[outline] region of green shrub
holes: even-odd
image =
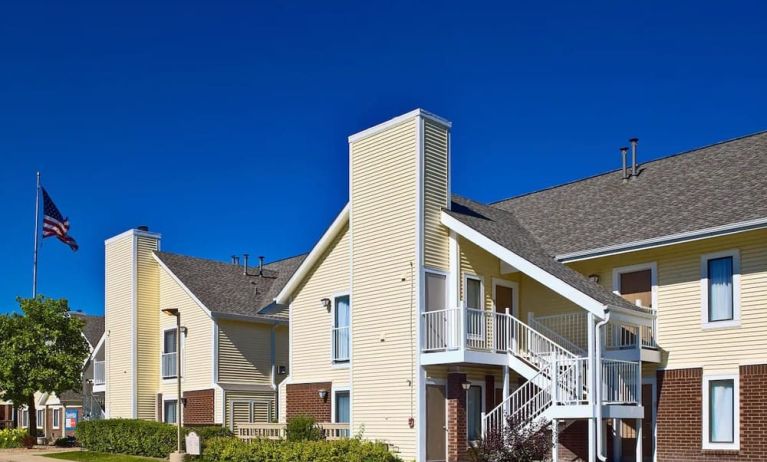
[[[151,457],[166,457],[177,448],[177,429],[175,425],[152,421],[126,419],[88,420],[79,422],[74,434],[81,446],[95,452],[117,453]],[[192,431],[196,432],[204,446],[208,439],[233,435],[229,429],[221,426],[202,426],[198,427],[183,428],[183,436]],[[182,447],[185,445],[182,439]]]
[[[314,418],[306,416],[295,416],[288,419],[286,429],[286,437],[288,441],[314,441],[323,439],[322,431],[316,424]]]
[[[18,448],[23,446],[23,440],[27,433],[26,429],[4,429],[0,431],[0,448]]]
[[[245,442],[236,438],[215,438],[210,440],[203,450],[203,459],[207,462],[380,462],[401,462],[401,459],[389,452],[387,445],[376,442],[369,442],[358,439],[348,439],[332,441],[285,441],[257,440],[250,442]]]

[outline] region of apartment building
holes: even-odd
[[[139,226],[105,241],[105,314],[106,318],[105,351],[105,415],[110,418],[135,418],[175,423],[180,416],[185,425],[221,424],[236,429],[239,423],[271,422],[277,418],[277,386],[288,374],[288,308],[272,301],[305,257],[299,256],[265,264],[249,265],[247,258],[241,262],[225,263],[169,253],[160,251],[161,235]],[[183,415],[179,416],[177,390],[177,368],[180,363]],[[176,315],[168,314],[172,309],[181,317],[180,352],[178,346]]]
[[[500,429],[509,418],[524,425],[544,421],[554,444],[554,460],[754,460],[767,458],[764,436],[767,408],[761,404],[767,380],[767,181],[761,173],[767,157],[766,132],[643,163],[636,146],[622,169],[486,205],[452,194],[451,145],[451,122],[418,109],[349,137],[349,202],[276,296],[276,304],[290,305],[290,373],[280,387],[281,418],[310,414],[320,421],[349,423],[350,432],[387,442],[405,458],[426,461],[465,461],[467,448],[481,436]]]

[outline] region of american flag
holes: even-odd
[[[68,234],[70,225],[68,218],[64,218],[50,197],[45,189],[41,187],[43,198],[44,217],[43,224],[43,238],[55,236],[61,241],[69,246],[73,251],[77,251],[79,247],[75,240]]]

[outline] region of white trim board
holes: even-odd
[[[606,305],[581,292],[565,282],[492,240],[446,213],[442,212],[441,221],[444,225],[485,250],[513,266],[555,292],[594,314],[602,320],[605,316]]]
[[[374,135],[416,117],[420,117],[424,119],[428,119],[432,121],[448,128],[452,128],[452,122],[445,119],[423,109],[418,108],[414,110],[393,118],[369,128],[348,137],[348,142],[353,143]]]

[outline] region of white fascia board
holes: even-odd
[[[645,326],[652,326],[655,316],[652,312],[628,309],[612,305],[608,305],[608,310],[611,316],[610,321],[623,322],[636,325]]]
[[[139,236],[161,239],[161,234],[159,233],[144,231],[136,229],[129,229],[129,230],[109,238],[104,241],[105,245],[109,244],[113,242],[121,239],[128,236]]]
[[[287,304],[290,297],[317,262],[349,220],[349,202],[346,205],[320,239],[308,255],[275,298],[274,301],[279,304]]]
[[[353,143],[376,134],[380,132],[400,124],[406,121],[419,116],[449,128],[453,127],[451,122],[437,115],[420,108],[414,110],[396,117],[352,135],[348,137],[348,142]]]
[[[263,315],[253,316],[242,314],[219,312],[212,312],[211,314],[214,321],[221,320],[229,320],[274,325],[288,324],[288,320],[283,318],[269,317]]]
[[[160,266],[182,289],[186,294],[190,296],[197,305],[206,313],[209,318],[213,319],[211,311],[195,296],[193,292],[186,287],[183,283],[162,261],[155,253],[152,253],[153,258],[157,261]]]
[[[558,255],[555,258],[561,262],[573,262],[642,250],[682,243],[758,229],[767,228],[767,218],[752,220],[687,232],[667,235],[649,239],[636,241]]]
[[[540,283],[579,306],[591,312],[601,319],[605,317],[605,305],[580,291],[534,264],[518,255],[446,213],[442,212],[441,221],[444,225],[480,247],[516,268],[521,272],[531,277]]]

